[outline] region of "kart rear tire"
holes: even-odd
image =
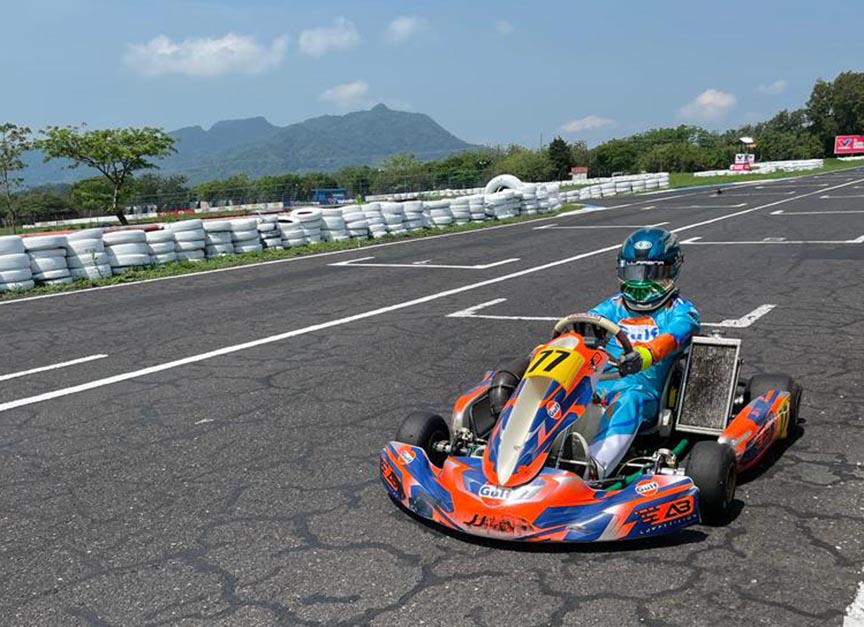
[[[703,522],[710,524],[720,524],[728,520],[731,504],[734,498],[737,480],[735,453],[730,446],[714,441],[700,441],[695,444],[689,455],[685,468],[686,475],[691,478],[700,491],[699,502]]]
[[[745,405],[762,395],[773,389],[786,391],[790,392],[789,424],[787,428],[787,437],[798,429],[800,404],[803,388],[791,376],[783,374],[761,374],[752,376],[747,382],[744,394]]]
[[[426,453],[431,463],[438,467],[442,467],[448,454],[438,451],[432,449],[433,443],[444,440],[450,440],[450,431],[444,419],[439,415],[429,412],[417,411],[408,415],[398,429],[395,440],[404,443],[422,448]]]

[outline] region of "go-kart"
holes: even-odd
[[[449,423],[436,413],[416,412],[408,416],[380,456],[381,478],[391,497],[418,516],[459,532],[512,541],[579,542],[612,541],[661,535],[703,522],[721,524],[728,519],[739,473],[755,466],[776,441],[787,438],[797,424],[801,387],[786,375],[756,375],[747,382],[739,382],[740,340],[717,337],[697,337],[671,370],[665,387],[659,413],[650,430],[640,434],[617,468],[602,480],[593,475],[586,445],[598,431],[603,409],[595,392],[599,380],[617,375],[617,361],[606,345],[614,338],[625,354],[634,348],[625,331],[611,321],[592,314],[572,314],[555,324],[555,338],[531,351],[526,371],[497,416],[489,402],[495,371],[489,371],[479,383],[456,400]]]

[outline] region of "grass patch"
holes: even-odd
[[[670,173],[670,187],[674,188],[705,185],[729,184],[735,182],[757,181],[807,176],[841,170],[864,167],[864,161],[842,161],[838,159],[824,159],[824,167],[798,172],[788,172],[780,171],[762,174],[757,173],[725,176],[697,177],[690,173]]]
[[[571,204],[564,204],[559,212],[553,212],[531,216],[518,216],[510,219],[469,223],[441,228],[428,228],[399,235],[388,235],[378,239],[350,240],[339,242],[325,242],[280,250],[272,249],[257,252],[228,255],[207,259],[197,262],[176,262],[163,265],[138,268],[129,270],[121,274],[102,279],[81,279],[69,284],[42,285],[28,290],[16,290],[0,293],[0,302],[38,295],[77,291],[82,289],[127,283],[132,283],[143,280],[190,274],[210,270],[240,266],[275,260],[306,256],[324,252],[359,249],[384,242],[421,238],[433,235],[477,230],[503,224],[510,224],[552,217],[561,212],[577,210],[581,205]]]

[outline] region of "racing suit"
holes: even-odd
[[[637,433],[643,425],[650,428],[656,421],[659,413],[661,397],[667,376],[678,358],[700,328],[699,314],[692,303],[675,295],[654,311],[634,311],[627,308],[622,295],[618,294],[592,308],[589,313],[597,314],[614,322],[623,328],[635,347],[645,347],[651,355],[651,365],[643,371],[619,379],[600,381],[596,391],[605,408],[598,433],[589,445],[589,452],[596,463],[601,478],[614,471],[630,447]],[[607,346],[608,352],[617,358],[621,356],[622,348],[613,338]]]

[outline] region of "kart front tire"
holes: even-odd
[[[396,441],[422,448],[426,453],[431,463],[438,467],[442,467],[448,454],[434,450],[432,446],[435,442],[451,439],[449,429],[443,418],[437,414],[421,411],[417,411],[408,415],[400,426],[395,437]]]
[[[701,441],[696,443],[690,453],[685,469],[686,473],[700,490],[699,500],[703,523],[711,524],[720,524],[728,520],[731,504],[734,498],[737,480],[735,453],[730,446],[714,441]]]
[[[744,395],[745,405],[771,390],[781,390],[790,392],[789,423],[787,430],[787,437],[798,429],[800,401],[803,389],[801,385],[794,381],[791,376],[783,374],[760,374],[752,376],[747,383]]]

